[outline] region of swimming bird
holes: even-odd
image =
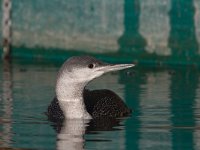
[[[120,70],[132,67],[135,65],[133,64],[111,64],[100,61],[93,57],[89,56],[74,56],[65,61],[58,73],[57,78],[55,92],[56,92],[56,96],[48,107],[47,114],[49,119],[53,121],[60,121],[66,119],[93,119],[105,117],[108,118],[115,118],[122,117],[130,115],[131,111],[119,96],[112,91],[107,89],[97,90],[89,90],[85,88],[88,83],[94,79],[108,72]]]

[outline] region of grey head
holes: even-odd
[[[70,58],[64,63],[59,71],[57,78],[56,85],[56,95],[62,110],[64,112],[64,116],[67,118],[85,118],[90,119],[91,117],[88,113],[85,108],[83,97],[83,92],[85,87],[88,83],[89,82],[95,78],[96,78],[107,72],[119,70],[127,68],[132,67],[135,65],[133,64],[108,64],[89,56],[75,56],[77,57],[72,57]]]
[[[108,72],[120,70],[128,68],[135,66],[134,64],[112,64],[106,63],[96,59],[96,58],[89,56],[76,56],[69,58],[62,66],[58,74],[58,78],[65,78],[65,76],[67,76],[69,81],[69,79],[73,80],[77,82],[83,82],[87,83],[95,78],[96,78],[102,75],[103,74]]]

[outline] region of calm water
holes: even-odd
[[[125,119],[121,119],[106,129],[98,128],[91,130],[85,128],[86,123],[79,120],[71,120],[64,123],[61,129],[56,129],[53,123],[49,122],[44,114],[47,107],[54,95],[54,88],[56,73],[60,65],[39,64],[35,64],[20,62],[16,62],[11,66],[4,67],[1,63],[0,82],[0,147],[20,148],[40,150],[44,149],[49,150],[79,149],[92,150],[97,149],[101,150],[105,149],[136,150],[169,150],[174,149],[185,150],[192,149],[196,150],[200,149],[200,70],[192,68],[176,68],[156,69],[139,67],[134,69],[107,74],[93,81],[88,87],[93,89],[104,88],[112,89],[126,101],[127,105],[133,109],[134,111],[131,117]]]

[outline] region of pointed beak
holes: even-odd
[[[133,67],[136,65],[134,64],[105,64],[97,69],[99,70],[97,71],[103,71],[104,73],[113,71],[122,70],[128,68]]]

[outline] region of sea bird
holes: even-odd
[[[120,70],[128,68],[135,66],[134,64],[112,64],[103,62],[93,57],[89,56],[74,56],[65,61],[58,73],[56,82],[56,86],[55,90],[56,96],[48,107],[47,114],[49,119],[53,121],[60,121],[66,119],[86,119],[109,118],[118,118],[127,116],[131,114],[131,109],[129,109],[120,97],[112,91],[107,89],[97,90],[90,90],[86,89],[86,85],[91,81],[96,78],[108,72]]]

